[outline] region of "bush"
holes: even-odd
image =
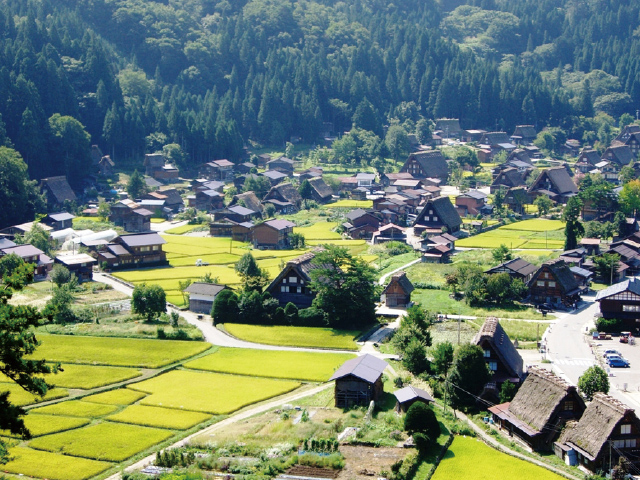
[[[606,319],[601,317],[596,320],[596,327],[598,331],[610,333],[618,333],[622,331],[624,327],[623,320],[619,319]]]
[[[424,454],[430,446],[431,442],[430,438],[426,435],[422,433],[418,432],[413,435],[414,442],[418,450],[422,454]]]
[[[440,434],[440,426],[433,410],[428,406],[421,402],[415,402],[408,410],[405,418],[404,429],[410,434],[421,433],[432,439],[437,439]]]

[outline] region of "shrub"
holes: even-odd
[[[610,333],[619,333],[623,328],[623,321],[620,319],[608,319],[601,317],[596,320],[596,327],[598,331]]]
[[[440,435],[440,426],[432,409],[422,402],[415,402],[409,409],[406,414],[404,427],[407,432],[411,434],[420,433],[425,434],[427,437],[435,439]]]
[[[414,442],[418,450],[421,454],[425,453],[429,447],[431,443],[430,437],[422,433],[418,432],[413,435]]]

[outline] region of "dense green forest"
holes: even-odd
[[[15,147],[23,156],[33,178],[65,173],[76,187],[88,170],[86,144],[96,143],[120,164],[173,143],[176,163],[185,168],[215,157],[238,160],[244,144],[280,145],[294,135],[309,143],[316,142],[325,122],[332,122],[336,133],[357,127],[382,136],[384,125],[399,124],[411,133],[421,118],[459,117],[464,128],[512,129],[518,123],[561,126],[570,134],[581,135],[580,115],[589,117],[599,110],[615,117],[640,105],[640,3],[631,0],[399,0],[393,3],[380,0],[233,0],[3,0],[0,9],[0,143]]]

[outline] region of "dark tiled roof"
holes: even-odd
[[[536,266],[520,258],[517,258],[500,264],[486,271],[486,273],[497,273],[501,268],[505,268],[523,276],[528,276],[536,272],[538,269]]]
[[[330,379],[330,381],[339,379],[351,375],[371,383],[375,383],[388,365],[385,361],[369,354],[366,354],[347,361],[334,373]]]
[[[12,254],[12,253],[24,258],[24,257],[28,257],[43,254],[43,251],[30,244],[24,245],[18,245],[11,247],[1,249],[6,255]]]
[[[481,191],[472,189],[460,195],[460,197],[469,197],[478,200],[483,200],[487,198],[487,195]]]
[[[522,379],[524,375],[523,366],[523,361],[510,339],[500,324],[497,318],[487,318],[479,331],[476,335],[472,343],[478,346],[484,340],[488,341],[500,358],[505,366],[513,376]]]
[[[167,244],[166,240],[162,238],[159,234],[155,233],[142,233],[144,234],[139,234],[121,235],[119,238],[123,244],[129,247],[149,246]]]
[[[605,289],[598,292],[595,300],[599,301],[622,292],[628,291],[635,294],[640,296],[640,280],[636,280],[635,278],[631,278],[619,283],[612,285]]]
[[[404,403],[416,399],[421,399],[427,402],[433,402],[434,400],[429,393],[423,390],[416,387],[411,386],[407,386],[394,392],[396,398],[399,403]]]
[[[187,287],[184,291],[191,294],[205,295],[210,296],[215,296],[223,290],[227,288],[225,285],[221,285],[209,283],[201,282],[194,282]]]
[[[282,230],[295,227],[295,223],[285,220],[280,219],[278,220],[269,220],[265,222],[263,223],[277,230]]]
[[[57,213],[49,214],[48,217],[57,222],[62,221],[68,220],[72,220],[76,216],[66,212],[59,212],[61,213]]]
[[[240,206],[241,205],[238,205],[230,207],[229,206],[228,211],[229,211],[236,214],[244,216],[247,215],[252,215],[256,213],[254,210]]]

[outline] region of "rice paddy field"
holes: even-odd
[[[228,333],[240,339],[256,343],[284,346],[293,346],[342,350],[359,350],[355,340],[362,332],[358,331],[336,330],[328,328],[284,326],[263,326],[227,323],[223,326]]]
[[[122,411],[109,417],[109,421],[153,427],[177,430],[186,430],[211,418],[211,415],[203,413],[171,409],[159,407],[140,405],[130,405]]]
[[[30,433],[34,437],[55,433],[81,427],[90,423],[90,419],[86,418],[71,417],[39,414],[30,414],[24,417],[25,424]],[[7,431],[0,431],[0,434],[11,437],[16,437]]]
[[[31,410],[30,413],[68,416],[72,417],[93,418],[98,418],[115,412],[119,407],[115,405],[102,404],[87,402],[80,400],[71,400],[36,408]]]
[[[2,466],[2,470],[10,473],[54,480],[84,480],[93,477],[110,468],[112,464],[104,462],[40,451],[24,447],[10,448],[9,453],[13,458],[10,462]]]
[[[102,461],[120,462],[165,440],[174,434],[169,430],[115,423],[104,422],[97,424],[73,430],[37,438],[29,442],[29,446],[35,449],[64,454]]]
[[[202,372],[187,370],[175,370],[154,378],[131,385],[128,388],[150,394],[139,402],[143,405],[154,406],[214,414],[229,414],[243,407],[263,400],[289,392],[300,386],[300,382]]]
[[[33,358],[43,358],[49,361],[78,364],[95,365],[127,366],[132,367],[159,368],[189,358],[210,348],[210,344],[202,342],[154,340],[122,338],[40,335],[39,339],[42,343],[38,348]],[[109,374],[113,379],[113,374],[109,369]]]
[[[515,458],[491,448],[476,438],[457,436],[439,465],[432,478],[434,480],[447,480],[461,478],[472,480],[493,480],[497,478],[504,480],[519,480],[526,479],[547,480],[561,480],[565,478],[531,463]]]
[[[7,382],[8,383],[0,383],[0,392],[4,392],[8,391],[10,394],[9,399],[12,404],[20,406],[23,406],[56,399],[67,397],[69,394],[67,390],[62,388],[56,388],[49,390],[43,398],[36,396],[26,391],[16,384]]]
[[[341,240],[342,238],[340,234],[334,231],[338,224],[335,222],[319,222],[310,226],[298,227],[294,227],[294,233],[299,233],[303,235],[307,241],[316,240]]]
[[[283,378],[297,380],[323,382],[327,381],[336,369],[347,360],[356,357],[352,354],[342,354],[288,351],[263,351],[247,349],[221,347],[218,351],[210,355],[205,356],[184,364],[185,368],[232,374],[274,378]]]
[[[320,208],[327,210],[327,209],[344,208],[355,209],[357,208],[368,209],[372,208],[373,204],[373,200],[358,200],[344,199],[328,204],[324,205]]]
[[[75,389],[83,389],[87,390],[120,382],[140,376],[143,373],[139,370],[131,368],[100,366],[88,365],[62,364],[62,370],[56,374],[52,374],[45,377],[48,383],[61,387]]]
[[[83,401],[101,404],[116,405],[130,405],[146,396],[144,393],[138,392],[123,388],[119,389],[113,390],[88,396],[83,398]]]
[[[456,246],[467,248],[495,248],[503,244],[512,249],[530,249],[534,250],[547,249],[562,249],[564,245],[564,235],[563,230],[564,226],[560,220],[532,219],[499,227],[498,229],[493,230],[463,239],[457,241]]]

